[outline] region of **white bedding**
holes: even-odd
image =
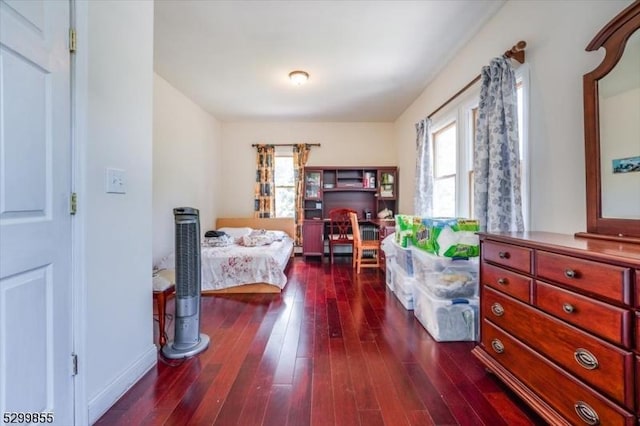
[[[202,281],[201,291],[224,289],[245,284],[260,283],[267,283],[277,286],[282,289],[286,285],[287,279],[284,270],[293,251],[293,240],[288,236],[279,241],[275,241],[268,245],[250,247],[234,244],[223,247],[202,247],[201,257]],[[157,266],[161,269],[170,269],[175,267],[175,256],[173,253],[161,261]]]

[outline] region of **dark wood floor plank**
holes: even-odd
[[[156,400],[156,407],[170,408],[173,409],[177,406],[193,383],[195,383],[202,369],[202,365],[201,360],[196,358],[186,361],[179,367],[173,367],[180,369],[182,374],[175,374],[177,379],[168,386],[160,391]],[[166,382],[159,381],[156,383],[160,386],[168,383]]]
[[[251,322],[255,310],[246,308],[234,324],[237,324],[234,328],[235,333],[228,333],[225,338],[232,342],[216,352],[212,358],[212,362],[221,363],[222,367],[218,374],[212,382],[201,404],[194,414],[192,424],[213,424],[218,415],[235,380],[244,361],[251,343],[259,328],[259,324]]]
[[[158,412],[151,420],[155,423],[162,423],[168,418],[171,411],[168,407],[174,408],[181,400],[185,391],[189,389],[196,380],[206,358],[214,352],[215,348],[210,347],[202,356],[188,361],[178,360],[165,360],[160,355],[158,365],[143,377],[129,392],[114,405],[113,409],[127,408],[128,413],[120,419],[109,419],[105,424],[113,425],[119,422],[123,424],[135,424],[144,423],[150,412]],[[217,310],[217,315],[209,320],[209,331],[213,331],[212,342],[221,334],[218,327],[227,316],[231,313],[237,316],[238,312],[237,306],[231,309]],[[203,305],[206,309],[211,299],[203,298]],[[170,316],[174,314],[174,307],[170,305],[167,312]],[[155,407],[166,407],[156,411]],[[176,366],[182,367],[177,373]],[[169,335],[173,339],[173,331]]]
[[[291,406],[288,417],[287,425],[294,426],[306,426],[311,424],[311,416],[312,378],[313,362],[312,358],[297,358],[296,363],[292,388],[292,395]]]
[[[346,302],[339,302],[338,307],[342,325],[344,331],[343,336],[343,340],[353,388],[355,395],[355,399],[359,410],[379,410],[379,405],[372,385],[370,376],[366,364],[358,332],[363,317],[354,317],[349,304]]]
[[[274,375],[273,384],[292,384],[296,357],[297,357],[303,318],[304,318],[304,305],[302,301],[290,300],[291,312],[285,333],[277,366]]]
[[[254,424],[261,424],[264,426],[283,426],[287,425],[288,418],[288,414],[290,410],[292,395],[292,385],[273,385],[271,389],[268,402],[266,407],[263,422]]]
[[[211,338],[210,348],[197,356],[184,360],[162,360],[95,423],[100,426],[139,425],[195,425],[300,426],[359,425],[363,426],[438,425],[543,425],[540,419],[470,354],[475,342],[437,343],[386,287],[383,273],[369,269],[355,274],[349,256],[341,256],[332,264],[327,261],[294,259],[287,269],[288,283],[281,294],[224,295],[202,297],[200,330]],[[166,331],[171,341],[174,331],[171,325]],[[166,312],[174,314],[173,299]]]
[[[355,399],[354,388],[352,381],[346,354],[346,350],[342,339],[330,339],[330,356],[332,379],[333,397],[336,414],[335,419],[335,425],[346,426],[360,426],[357,403]]]
[[[436,344],[435,349],[430,352],[425,350],[423,358],[419,359],[419,363],[424,370],[431,381],[438,390],[458,424],[465,425],[480,425],[485,423],[482,421],[466,402],[456,385],[446,373],[446,369],[450,368],[453,364],[442,350],[438,350],[438,345]],[[435,342],[431,339],[427,339],[420,342],[425,346],[429,346],[433,348]]]
[[[296,351],[296,358],[313,358],[314,333],[313,331],[315,327],[315,307],[305,305],[303,309],[303,315],[300,330],[298,337],[298,345]]]
[[[290,316],[290,312],[281,308],[281,299],[273,299],[266,312],[261,318],[260,326],[252,340],[237,376],[230,389],[225,402],[216,420],[216,424],[224,425],[229,424],[259,424],[264,416],[264,411],[268,398],[274,370],[281,352],[285,329]]]
[[[524,413],[522,409],[514,404],[512,398],[503,392],[492,392],[483,394],[491,403],[497,411],[501,413],[506,424],[510,426],[528,426],[544,424],[543,421],[535,416],[530,417],[530,413]]]
[[[412,411],[408,412],[409,423],[413,426],[424,426],[445,425],[442,423],[435,424],[431,417],[429,411],[420,410],[418,411]]]
[[[243,365],[240,376],[246,376],[248,380],[236,380],[228,398],[228,402],[233,397],[239,400],[244,399],[244,403],[236,424],[250,425],[262,423],[270,396],[275,371],[282,351],[286,328],[291,316],[291,310],[279,309],[273,312],[274,316],[273,325],[269,326],[269,321],[264,322],[253,343],[246,361]],[[233,424],[234,416],[224,415],[228,404],[226,404],[218,419],[218,424]],[[230,405],[229,413],[235,414],[236,408]]]
[[[314,336],[314,344],[312,376],[311,417],[311,425],[331,425],[335,423],[335,418],[334,403],[332,389],[331,368],[329,348],[329,336],[326,304],[326,282],[323,280],[316,285],[316,302]]]
[[[413,311],[407,311],[397,300],[394,295],[389,294],[384,311],[384,320],[382,329],[377,340],[378,344],[383,345],[393,351],[397,358],[403,362],[416,362],[416,346],[426,332],[421,328],[415,328],[415,319]]]
[[[142,422],[135,424],[139,424],[142,426],[161,426],[166,424],[166,420],[170,415],[173,409],[154,409],[145,416]]]
[[[411,379],[416,390],[426,408],[430,417],[436,425],[440,425],[455,424],[456,422],[445,401],[440,394],[439,390],[433,384],[422,368],[418,364],[408,363],[405,366],[407,373]]]
[[[384,426],[385,423],[381,414],[379,410],[361,410],[359,413],[360,417],[360,421],[361,425],[366,426]],[[392,425],[387,425],[390,426]]]
[[[373,387],[380,405],[380,411],[385,424],[393,424],[398,426],[409,424],[403,405],[394,387],[383,358],[376,343],[374,342],[363,342],[363,349],[365,360],[370,374]]]
[[[366,302],[363,307],[365,316],[370,329],[373,330],[377,330],[381,328],[381,322],[379,317],[376,311],[376,307],[380,305],[380,300],[376,297],[371,296],[370,288],[362,281],[358,282],[359,277],[357,276],[353,279],[356,280],[356,290],[363,294],[362,300]]]
[[[154,368],[142,377],[142,379],[131,388],[112,408],[116,410],[128,410],[135,406],[145,395],[149,393],[149,389],[155,385],[159,380],[159,368]]]
[[[338,338],[342,337],[342,329],[341,327],[337,304],[337,300],[334,298],[327,298],[327,312],[328,332],[330,338]]]
[[[179,374],[169,375],[171,372],[163,362],[159,361],[155,371],[150,371],[146,376],[154,377],[156,381],[153,386],[147,387],[145,394],[126,410],[119,410],[114,407],[101,418],[96,424],[108,426],[139,424],[148,416],[149,411],[159,406],[166,408],[170,407],[169,414],[180,402],[183,397],[186,390],[197,380],[202,368],[201,360],[197,358],[182,362],[183,369]],[[142,384],[139,381],[130,392]],[[128,397],[129,393],[128,391],[125,397]],[[119,415],[114,418],[114,414]]]
[[[220,365],[210,364],[205,366],[195,383],[185,392],[183,397],[178,405],[173,411],[167,421],[170,425],[186,425],[195,411],[202,401],[207,390],[220,369]]]

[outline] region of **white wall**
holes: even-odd
[[[400,211],[413,211],[413,200],[415,168],[415,123],[429,114],[481,72],[481,67],[488,64],[491,58],[499,55],[521,39],[527,41],[526,60],[530,67],[530,132],[531,200],[531,229],[569,233],[586,230],[586,218],[582,86],[582,76],[597,66],[603,56],[602,52],[586,52],[585,47],[602,27],[631,1],[543,1],[508,1],[498,12],[441,72],[422,94],[399,118],[395,124],[399,166],[403,171],[400,190]]]
[[[79,359],[81,388],[88,406],[79,423],[95,421],[125,391],[156,363],[156,349],[153,343],[151,283],[152,199],[153,2],[131,0],[126,2],[78,2],[77,104],[80,163],[79,196],[84,232],[79,238],[84,246],[84,266],[86,317],[77,321],[86,329],[83,350]],[[107,167],[122,169],[126,175],[126,194],[110,194],[105,192],[105,171]]]
[[[153,145],[153,263],[157,263],[161,258],[174,250],[174,221],[173,208],[187,206],[199,209],[201,229],[202,233],[213,228],[217,210],[222,203],[220,195],[221,179],[221,146],[220,125],[216,119],[172,86],[160,76],[156,74],[154,80]]]
[[[278,144],[285,143],[320,143],[321,147],[312,147],[307,166],[395,166],[397,161],[394,140],[393,123],[313,123],[291,122],[282,123],[256,122],[222,123],[222,171],[221,178],[224,183],[222,190],[222,203],[218,207],[218,216],[236,216],[247,217],[253,215],[253,202],[255,178],[255,149],[250,145],[260,143]],[[400,170],[400,181],[402,181],[404,170]]]

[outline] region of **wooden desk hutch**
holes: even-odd
[[[303,237],[303,256],[323,256],[325,252],[325,225],[330,209],[346,207],[354,209],[361,219],[377,219],[378,212],[386,209],[390,210],[392,215],[397,212],[398,204],[398,167],[309,167],[304,170],[304,214]],[[381,232],[379,238],[383,238],[385,233]]]

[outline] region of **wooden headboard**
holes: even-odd
[[[250,227],[254,229],[280,230],[286,232],[291,238],[295,238],[295,223],[293,218],[217,218],[215,228],[217,229],[223,227]]]

